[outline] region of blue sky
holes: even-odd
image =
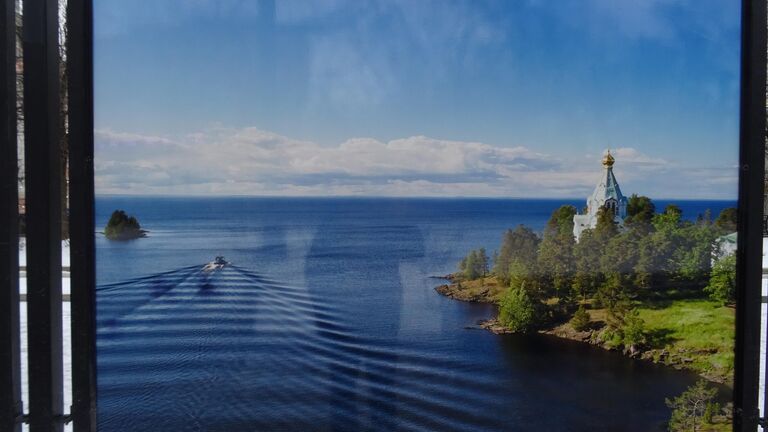
[[[661,198],[735,198],[737,185],[739,2],[728,0],[591,0],[443,1],[411,0],[143,1],[105,0],[95,3],[95,85],[98,192],[142,194],[355,195],[584,197],[598,179],[600,153],[613,148],[617,156],[616,174],[624,190]]]

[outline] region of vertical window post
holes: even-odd
[[[765,134],[766,112],[766,0],[742,0],[741,87],[740,134],[740,171],[738,200],[737,283],[734,395],[734,431],[755,431],[759,421],[758,407],[761,304],[762,250],[762,226]]]
[[[0,6],[0,81],[2,88],[3,99],[0,103],[0,430],[20,432],[22,410],[20,383],[20,338],[19,307],[18,229],[19,225],[18,206],[18,173],[16,95],[16,63],[15,0],[3,0]]]
[[[26,195],[27,307],[29,378],[29,416],[30,432],[63,431],[62,286],[61,257],[61,155],[58,124],[60,112],[59,93],[58,4],[56,0],[24,1],[23,10],[25,179]]]
[[[93,131],[92,6],[91,0],[68,0],[67,5],[67,64],[69,116],[70,196],[71,311],[73,404],[71,409],[74,431],[79,432],[95,431],[97,426],[96,414],[96,372],[95,271],[94,208]]]

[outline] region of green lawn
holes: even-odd
[[[662,362],[672,364],[682,364],[706,376],[727,382],[732,382],[734,355],[735,317],[734,309],[706,299],[683,299],[660,303],[647,302],[638,306],[639,314],[646,324],[650,344],[654,351],[653,356],[660,356]],[[663,350],[668,350],[669,355],[664,359]]]

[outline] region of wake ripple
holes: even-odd
[[[187,431],[208,430],[384,430],[504,430],[495,415],[505,410],[491,395],[505,392],[489,375],[470,365],[449,361],[429,351],[366,339],[343,324],[342,312],[312,296],[305,288],[283,284],[251,271],[231,265],[212,273],[204,273],[198,265],[98,288],[97,301],[100,431],[161,430]]]

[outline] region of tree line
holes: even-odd
[[[632,195],[629,199],[623,228],[616,225],[612,211],[604,208],[599,209],[596,228],[584,230],[577,242],[573,234],[573,217],[577,212],[575,207],[568,205],[561,206],[553,212],[541,236],[523,224],[504,232],[499,250],[494,255],[490,273],[509,288],[500,302],[499,320],[514,331],[528,331],[548,321],[572,317],[572,323],[579,331],[589,325],[589,316],[584,309],[586,305],[607,310],[607,323],[618,343],[631,347],[643,341],[642,322],[632,308],[633,301],[682,294],[689,296],[706,295],[725,304],[733,302],[735,293],[735,258],[730,256],[719,259],[718,237],[736,230],[736,208],[724,209],[714,221],[709,210],[693,221],[685,220],[679,207],[671,203],[658,213],[652,200],[644,196]],[[488,259],[483,249],[471,252],[460,264],[461,273],[467,280],[485,276]]]

